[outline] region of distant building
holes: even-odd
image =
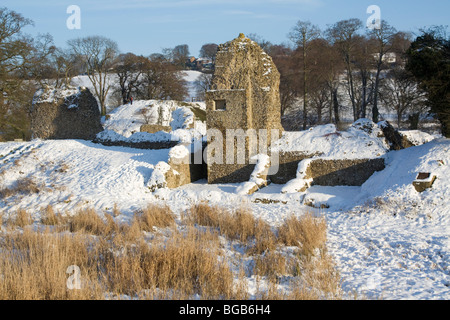
[[[387,52],[383,57],[382,61],[385,63],[391,64],[395,64],[397,61],[397,57],[396,53],[392,52]],[[374,54],[373,55],[375,60],[378,60],[380,55],[378,54],[380,53],[376,53]]]
[[[212,59],[206,58],[199,58],[191,57],[187,60],[186,65],[187,67],[192,70],[205,71],[214,70],[214,64]]]

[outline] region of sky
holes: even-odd
[[[240,33],[255,34],[275,44],[291,44],[287,35],[298,20],[309,21],[324,29],[328,26],[344,19],[355,18],[361,19],[365,25],[371,14],[366,12],[369,5],[377,5],[380,9],[381,18],[387,21],[398,30],[418,33],[419,28],[435,25],[450,25],[450,1],[446,0],[339,0],[150,0],[41,0],[2,0],[0,6],[13,10],[34,21],[34,26],[25,28],[25,32],[34,36],[40,33],[50,33],[57,47],[67,47],[67,40],[86,36],[101,35],[116,41],[122,53],[131,52],[140,55],[148,56],[152,53],[160,53],[165,48],[172,48],[181,44],[188,44],[191,55],[198,56],[202,45],[208,43],[224,43],[237,37]],[[74,4],[80,8],[80,29],[71,29],[67,28],[67,20],[71,20],[73,12],[67,13],[67,8]]]

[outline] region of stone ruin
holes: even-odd
[[[286,152],[279,150],[276,156],[278,172],[270,172],[271,161],[270,152],[273,131],[277,136],[274,141],[282,134],[279,91],[280,75],[271,58],[253,41],[240,34],[238,38],[219,46],[216,58],[216,67],[210,91],[206,92],[206,121],[207,127],[206,164],[193,161],[194,153],[186,154],[181,161],[173,156],[154,173],[150,186],[174,188],[206,177],[209,184],[226,183],[243,183],[236,191],[241,194],[252,194],[272,182],[279,184],[285,184],[296,178],[299,164],[304,160],[308,160],[308,166],[304,179],[310,179],[315,185],[362,185],[373,173],[384,169],[384,159],[358,159],[326,160],[320,159],[320,154],[306,154],[302,152]],[[263,159],[264,152],[253,154],[253,145],[248,130],[254,130],[257,136],[256,141],[257,146],[265,145],[270,161],[263,163],[253,161],[253,156]],[[258,134],[263,128],[267,134],[264,138]],[[233,157],[228,163],[227,155],[230,150]],[[218,140],[212,131],[222,138]],[[235,132],[242,129],[241,136]],[[228,144],[228,137],[233,145]]]
[[[238,38],[219,46],[217,51],[215,71],[212,81],[211,89],[206,93],[207,123],[208,135],[211,129],[221,132],[223,151],[220,162],[212,163],[212,159],[218,159],[214,152],[208,149],[207,158],[207,164],[208,183],[230,183],[247,181],[250,177],[256,164],[251,162],[250,143],[248,136],[241,140],[228,147],[235,150],[227,150],[226,138],[235,139],[226,134],[228,129],[243,130],[247,133],[250,128],[256,130],[257,135],[255,143],[269,147],[273,130],[281,136],[282,129],[280,112],[281,108],[279,92],[280,75],[270,56],[263,51],[257,43],[240,34]],[[227,163],[226,153],[231,151],[234,156],[234,163]],[[262,128],[267,130],[267,138],[263,140],[259,133]],[[245,144],[244,156],[238,148],[238,144]],[[210,136],[207,149],[212,145]],[[239,164],[237,158],[246,159]]]
[[[101,123],[101,116],[97,101],[88,88],[80,87],[74,88],[56,89],[51,87],[47,87],[36,92],[31,110],[31,130],[33,138],[48,139],[76,139],[91,140],[95,138],[96,134],[103,130]]]

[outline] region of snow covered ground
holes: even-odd
[[[256,216],[262,218],[273,226],[278,226],[292,214],[300,216],[309,211],[324,216],[328,224],[328,247],[341,274],[343,290],[350,295],[356,291],[358,298],[383,299],[450,299],[450,185],[448,181],[450,174],[450,139],[427,136],[415,131],[408,133],[423,145],[389,153],[385,145],[376,143],[376,130],[366,134],[355,128],[337,134],[333,126],[322,126],[305,132],[293,133],[283,137],[284,148],[295,150],[320,151],[326,156],[337,158],[344,154],[351,157],[384,156],[386,160],[386,170],[376,173],[361,187],[326,187],[314,186],[303,193],[281,193],[285,185],[270,185],[251,195],[246,195],[238,192],[242,184],[208,185],[204,180],[172,190],[160,189],[152,193],[146,186],[156,165],[169,158],[169,150],[144,150],[122,147],[109,147],[82,140],[41,141],[0,143],[0,189],[13,187],[19,179],[31,178],[41,190],[38,194],[19,194],[0,200],[0,214],[11,215],[19,208],[32,209],[36,220],[39,215],[39,209],[51,204],[56,210],[72,212],[81,207],[93,207],[102,212],[112,212],[114,206],[123,213],[117,219],[128,220],[134,212],[150,203],[168,204],[178,216],[195,202],[205,201],[230,208],[245,202]],[[132,107],[117,109],[105,126],[127,135],[135,130],[137,109],[145,106],[150,102],[135,102]],[[418,172],[430,172],[438,176],[432,188],[422,193],[416,192],[412,184]],[[316,209],[303,205],[304,198],[327,204],[329,209]]]

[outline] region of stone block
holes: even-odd
[[[436,175],[429,173],[419,173],[416,178],[413,182],[413,185],[417,192],[421,193],[430,188],[431,188],[437,178]]]

